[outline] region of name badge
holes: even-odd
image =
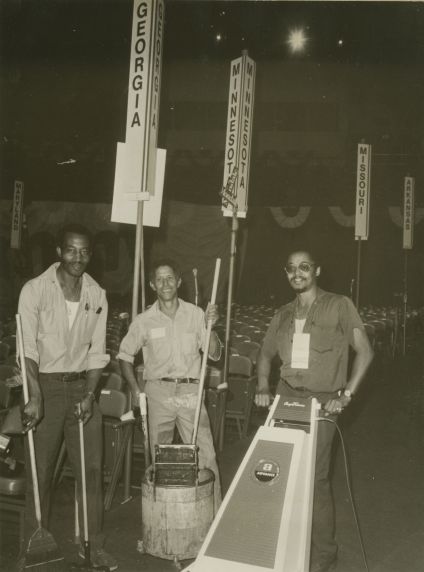
[[[291,367],[298,369],[308,369],[309,363],[309,357],[310,335],[309,333],[294,333],[293,340],[292,352],[291,361]]]
[[[161,328],[154,328],[150,330],[150,335],[151,339],[159,339],[165,337],[165,328],[163,327],[159,327]]]

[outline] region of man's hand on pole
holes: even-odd
[[[205,313],[205,316],[206,328],[210,319],[213,327],[216,324],[219,318],[219,312],[218,305],[216,304],[212,304],[208,303]]]
[[[41,395],[36,397],[35,396],[31,397],[25,405],[23,410],[22,417],[23,432],[26,433],[30,430],[35,428],[36,426],[41,420],[44,414],[43,399]]]
[[[95,400],[94,393],[90,391],[82,398],[80,402],[76,403],[75,408],[74,415],[78,420],[82,420],[85,425],[89,419],[90,419],[93,413],[93,404]]]

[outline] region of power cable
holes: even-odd
[[[360,527],[359,520],[355,503],[352,490],[350,474],[348,461],[344,442],[342,433],[337,423],[333,420],[324,417],[320,417],[316,420],[332,423],[335,425],[339,435],[343,453],[346,479],[347,486],[355,522],[365,568],[366,571],[369,572],[369,568],[362,535]]]

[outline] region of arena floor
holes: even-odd
[[[386,366],[377,359],[359,394],[344,415],[341,426],[348,457],[354,498],[370,572],[421,572],[424,558],[424,385],[422,356],[418,349],[406,360],[398,359]],[[137,543],[141,537],[141,500],[140,481],[141,467],[136,461],[134,465],[132,499],[121,505],[123,489],[118,487],[111,510],[105,514],[106,549],[117,558],[120,572],[175,572],[176,568],[173,562],[141,554],[137,551]],[[342,449],[338,441],[334,457],[333,478],[339,548],[339,556],[336,572],[359,572],[366,571],[348,492]],[[68,563],[76,559],[76,549],[73,540],[73,481],[65,477],[58,487],[51,529],[62,548]],[[247,439],[240,441],[231,431],[227,432],[224,449],[219,457],[223,489],[227,489],[261,418],[256,413]],[[16,532],[11,529],[1,533],[1,569],[8,572],[13,569],[13,561],[16,549]],[[55,568],[51,566],[37,568],[37,572],[52,572]]]

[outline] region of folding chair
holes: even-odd
[[[247,435],[256,387],[256,378],[253,374],[254,367],[250,358],[246,356],[232,354],[229,359],[228,390],[225,418],[235,420],[240,439]]]

